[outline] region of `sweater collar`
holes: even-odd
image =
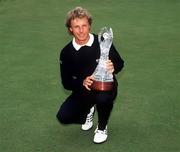
[[[74,48],[78,51],[81,47],[86,46],[90,46],[88,47],[92,46],[92,45],[94,41],[94,35],[90,33],[89,34],[90,37],[89,40],[86,44],[82,45],[80,45],[75,42],[75,38],[73,38],[72,43]]]

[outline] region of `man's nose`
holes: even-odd
[[[83,32],[83,27],[80,27],[80,32]]]

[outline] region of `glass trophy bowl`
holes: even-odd
[[[100,47],[100,56],[98,64],[92,76],[93,76],[93,82],[91,86],[92,91],[93,90],[100,91],[109,91],[113,89],[113,82],[114,82],[113,78],[113,74],[108,71],[107,68],[106,64],[108,59],[109,59],[109,52],[112,44],[113,38],[113,32],[111,28],[103,27],[100,31],[98,35],[98,39]]]

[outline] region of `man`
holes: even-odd
[[[73,36],[73,40],[66,45],[61,51],[60,56],[60,65],[61,77],[62,83],[65,89],[72,91],[71,95],[67,98],[61,106],[57,114],[57,117],[60,122],[64,124],[82,124],[81,129],[84,130],[89,130],[93,125],[93,117],[96,106],[98,116],[98,120],[97,127],[95,131],[94,140],[93,138],[94,143],[102,143],[106,141],[108,136],[107,131],[107,126],[110,114],[113,107],[113,103],[117,95],[117,81],[115,75],[124,67],[124,62],[118,53],[113,44],[110,49],[109,55],[109,59],[107,62],[107,67],[108,71],[112,73],[114,77],[114,85],[112,91],[97,91],[90,89],[93,82],[93,77],[92,75],[97,65],[98,61],[100,57],[100,48],[97,35],[90,33],[92,21],[92,17],[87,10],[80,7],[76,7],[76,8],[68,12],[66,22],[66,26],[69,33]]]

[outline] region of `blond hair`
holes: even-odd
[[[69,11],[67,14],[66,20],[65,24],[67,28],[69,33],[72,34],[69,28],[71,27],[71,20],[72,20],[76,18],[82,18],[86,17],[88,20],[90,27],[92,23],[92,17],[90,13],[84,8],[78,6],[78,7],[75,8]]]

